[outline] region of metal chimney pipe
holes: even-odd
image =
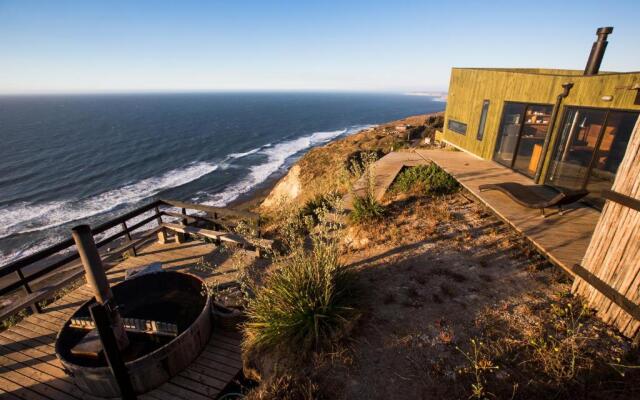
[[[106,276],[102,261],[95,243],[91,229],[88,225],[80,225],[72,228],[72,235],[82,262],[88,284],[92,287],[96,301],[107,308],[114,333],[120,350],[124,349],[129,343],[122,319],[113,299],[113,295]]]
[[[594,75],[598,74],[605,51],[608,43],[607,40],[607,36],[613,32],[613,27],[602,27],[598,28],[596,33],[598,37],[597,40],[593,43],[591,51],[588,60],[587,64],[584,71],[584,75]]]

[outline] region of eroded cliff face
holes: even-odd
[[[288,172],[275,186],[264,200],[261,205],[262,208],[272,208],[283,202],[288,203],[296,200],[302,192],[302,185],[300,179],[301,166],[299,164],[295,164]]]
[[[437,116],[444,113],[433,113],[435,114],[412,116],[404,119],[383,124],[377,126],[312,149],[303,156],[274,187],[258,208],[267,212],[277,206],[288,203],[293,203],[300,205],[319,194],[331,191],[348,192],[348,187],[346,167],[349,159],[355,153],[365,151],[375,151],[384,154],[403,147],[420,145],[423,135],[432,133],[433,127],[424,124],[430,115]],[[422,131],[411,136],[410,132],[420,127],[425,127]]]

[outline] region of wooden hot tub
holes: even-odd
[[[134,318],[165,322],[178,325],[178,333],[176,337],[157,336],[141,333],[128,332],[130,345],[122,352],[135,392],[139,394],[144,393],[162,384],[185,368],[196,358],[207,343],[211,333],[212,326],[210,309],[211,299],[202,280],[196,276],[184,273],[163,271],[143,275],[120,283],[112,287],[115,301],[123,318]],[[79,307],[58,333],[55,346],[57,356],[77,386],[86,393],[102,397],[118,397],[120,394],[118,386],[106,362],[104,355],[95,358],[73,355],[71,350],[88,332],[70,326],[71,318],[89,318],[89,307],[96,301],[92,299]]]

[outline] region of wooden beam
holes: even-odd
[[[608,200],[615,202],[624,206],[635,210],[640,212],[640,200],[634,198],[615,191],[609,190],[602,190],[602,197]]]
[[[210,213],[216,213],[221,215],[226,216],[238,217],[256,221],[259,219],[259,215],[251,212],[211,206],[177,201],[176,200],[162,199],[160,201],[167,205],[173,206],[173,207],[190,209],[202,211]]]
[[[577,264],[573,266],[573,270],[576,274],[578,276],[599,291],[599,292],[628,313],[637,320],[640,320],[640,306],[631,301],[606,283],[580,265]]]

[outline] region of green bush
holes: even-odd
[[[340,197],[339,193],[335,192],[330,192],[328,193],[322,193],[317,195],[311,199],[308,200],[300,210],[300,215],[302,218],[309,217],[313,220],[314,224],[318,224],[320,213],[326,211],[332,211],[335,207]]]
[[[430,116],[426,119],[425,124],[429,127],[431,127],[437,129],[442,129],[444,125],[444,116],[442,115],[433,115],[431,116]]]
[[[358,224],[372,222],[380,219],[385,215],[385,207],[377,201],[373,195],[367,195],[362,197],[354,195],[353,202],[353,209],[350,215],[353,222]]]
[[[453,193],[459,189],[459,183],[450,175],[433,163],[407,168],[400,173],[393,184],[392,191],[396,192],[408,192],[412,190],[421,190],[428,195],[441,195]]]
[[[245,348],[250,349],[278,351],[288,350],[288,354],[297,357],[304,357],[314,350],[318,351],[333,340],[340,338],[354,313],[351,303],[352,299],[351,293],[353,272],[338,262],[339,253],[337,240],[322,240],[315,238],[312,250],[299,249],[283,260],[276,271],[268,276],[263,287],[256,292],[256,297],[249,301],[247,309],[249,320],[245,325]]]

